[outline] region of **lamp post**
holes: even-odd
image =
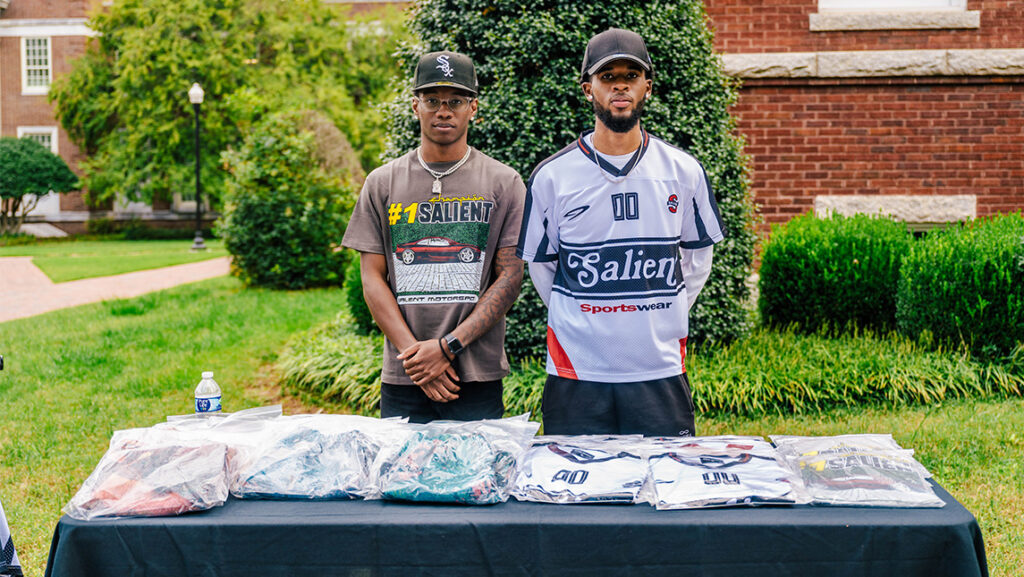
[[[195,251],[204,251],[206,248],[202,234],[201,227],[201,205],[200,162],[200,108],[204,98],[204,92],[198,83],[194,83],[188,92],[189,101],[192,103],[195,113],[195,181],[196,185],[195,198],[196,207],[195,212],[195,224],[196,228],[194,241],[190,250]]]

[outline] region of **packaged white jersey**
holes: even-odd
[[[707,451],[695,447],[650,456],[649,465],[654,492],[653,502],[657,509],[679,509],[764,504],[792,504],[797,502],[796,492],[788,471],[779,464],[773,456],[756,451],[737,450]]]
[[[723,239],[724,231],[705,171],[694,157],[643,131],[641,147],[620,170],[596,153],[583,137],[539,165],[531,176],[517,254],[527,262],[558,262],[548,305],[548,373],[574,379],[608,382],[627,382],[666,378],[685,372],[683,362],[688,325],[688,305],[680,258],[680,248],[695,249],[709,246]]]
[[[646,475],[646,465],[640,456],[611,447],[585,446],[560,442],[550,442],[533,446],[525,455],[511,493],[519,500],[556,503],[583,503],[592,502],[615,503],[633,503],[643,485]]]

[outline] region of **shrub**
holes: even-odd
[[[760,274],[760,310],[763,322],[773,326],[798,325],[804,332],[813,332],[823,327],[841,328],[851,324],[882,332],[896,329],[896,295],[901,261],[913,245],[913,238],[905,225],[890,219],[866,216],[819,218],[807,213],[780,226],[773,226],[770,239],[764,246]]]
[[[409,28],[421,41],[414,46],[406,46],[402,55],[409,78],[419,56],[432,50],[451,49],[470,55],[476,64],[481,90],[479,111],[470,135],[470,144],[516,169],[526,180],[537,163],[561,149],[594,123],[593,113],[581,93],[578,82],[580,64],[588,39],[611,26],[633,29],[645,37],[655,65],[654,93],[646,108],[643,126],[669,143],[688,149],[707,169],[729,236],[716,247],[712,275],[691,312],[692,339],[729,340],[748,330],[748,286],[755,239],[752,228],[753,212],[749,198],[746,160],[727,109],[736,99],[735,83],[720,70],[702,2],[635,2],[631,0],[612,0],[596,3],[579,0],[534,2],[528,11],[516,0],[423,0],[416,2]],[[546,309],[529,295],[514,306],[511,323],[516,331],[529,330],[529,335],[511,335],[522,340],[514,357],[524,358],[545,347]],[[409,88],[390,105],[392,124],[387,155],[394,158],[416,146],[419,130],[409,107]]]
[[[282,373],[281,385],[284,390],[317,402],[322,401],[340,406],[353,413],[371,416],[379,416],[380,380],[383,340],[378,336],[368,337],[355,334],[354,320],[343,312],[333,321],[292,337],[280,357],[277,364]]]
[[[328,166],[325,153],[311,126],[314,122],[322,128],[322,118],[314,113],[285,112],[273,115],[255,127],[240,150],[224,154],[231,176],[228,182],[224,215],[218,231],[233,257],[233,271],[247,284],[283,289],[298,289],[318,285],[341,284],[345,253],[335,248],[344,231],[346,219],[354,203],[355,178],[349,171]],[[335,127],[334,138],[344,138]]]
[[[547,376],[544,357],[537,359],[524,360],[513,366],[513,372],[503,380],[504,389],[505,415],[512,416],[530,413],[532,421],[542,421],[541,404],[544,384]]]
[[[815,414],[839,407],[898,406],[933,403],[956,398],[1023,395],[1024,377],[1011,362],[996,364],[974,362],[965,348],[933,350],[895,332],[882,337],[869,333],[853,331],[838,335],[820,333],[808,335],[789,330],[760,329],[729,344],[704,344],[686,357],[698,413],[761,416],[767,414]],[[352,318],[341,314],[335,321],[294,337],[279,362],[285,389],[316,401],[323,400],[359,414],[374,414],[378,407],[382,338],[355,335]],[[529,412],[533,420],[541,420],[541,401],[546,375],[543,358],[519,361],[504,381],[504,398],[508,417]]]
[[[354,326],[359,334],[364,335],[376,334],[380,332],[364,299],[359,254],[350,254],[345,271],[343,288],[346,300],[352,315]]]
[[[506,317],[506,332],[505,343],[506,351],[512,364],[531,359],[546,359],[546,345],[547,309],[535,288],[527,272],[524,271],[524,277],[520,293]]]
[[[965,349],[931,350],[894,332],[883,338],[870,333],[849,332],[839,335],[816,334],[806,335],[790,330],[760,329],[749,337],[721,347],[703,347],[687,357],[698,412],[757,416],[766,414],[817,413],[837,407],[860,407],[866,405],[895,406],[934,403],[949,399],[1002,395],[1021,395],[1024,391],[1024,376],[1013,374],[1003,366],[973,362]]]
[[[925,337],[948,346],[965,343],[975,355],[984,360],[1010,356],[1024,341],[1024,217],[1018,213],[974,221],[964,226],[954,226],[932,233],[907,256],[901,271],[897,304],[897,319],[900,331],[912,337]]]

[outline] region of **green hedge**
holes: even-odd
[[[345,270],[343,289],[349,309],[352,315],[354,325],[358,333],[364,335],[373,335],[381,333],[366,303],[363,293],[363,287],[361,275],[361,260],[358,253],[349,249],[348,263]]]
[[[810,213],[794,218],[784,225],[773,225],[769,241],[764,244],[760,274],[760,312],[765,325],[780,327],[795,325],[805,332],[814,332],[824,327],[842,328],[852,324],[864,328],[885,332],[896,328],[896,297],[901,262],[913,245],[913,237],[904,224],[890,219],[866,216],[819,218]]]
[[[728,340],[741,336],[750,328],[746,279],[751,275],[755,239],[746,160],[728,108],[736,99],[736,83],[721,70],[702,2],[544,0],[524,5],[520,0],[420,0],[415,2],[409,28],[420,40],[400,53],[408,79],[420,54],[448,48],[468,54],[476,64],[481,89],[479,112],[468,136],[471,145],[516,169],[526,181],[536,165],[568,144],[595,121],[593,111],[581,93],[578,80],[583,53],[590,37],[612,26],[634,30],[645,37],[655,68],[654,90],[641,123],[653,134],[692,153],[706,168],[729,236],[716,246],[712,274],[690,314],[691,340]],[[510,316],[511,357],[521,359],[544,354],[546,310],[529,291],[514,307]],[[410,88],[407,80],[405,92],[389,104],[391,126],[387,156],[393,159],[418,145],[419,128],[410,108]]]
[[[897,317],[900,331],[914,338],[934,339],[936,343],[949,346],[965,343],[979,359],[986,360],[1007,357],[1015,353],[1018,359],[1022,356],[1020,350],[1024,342],[1024,217],[1019,213],[978,220],[932,233],[907,256],[900,274]]]

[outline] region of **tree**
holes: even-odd
[[[226,177],[220,158],[222,152],[239,146],[250,127],[272,112],[287,109],[314,109],[322,112],[341,128],[357,150],[370,152],[363,160],[372,164],[382,146],[380,117],[371,104],[387,92],[387,80],[398,71],[389,57],[401,29],[394,17],[385,19],[377,34],[354,33],[367,25],[348,26],[346,13],[322,5],[319,0],[121,0],[93,15],[89,26],[97,32],[83,57],[77,60],[69,74],[57,80],[50,94],[60,120],[78,146],[90,156],[82,165],[85,183],[91,195],[103,200],[119,194],[146,200],[192,189],[194,174],[193,112],[185,94],[193,82],[200,82],[207,95],[202,107],[202,176],[205,190],[217,197]],[[353,59],[357,56],[374,63],[371,70]]]
[[[729,340],[744,333],[749,326],[747,304],[755,238],[746,159],[727,108],[736,100],[736,84],[721,71],[701,2],[544,0],[527,4],[516,0],[422,0],[416,3],[409,28],[421,41],[404,47],[403,61],[409,77],[420,54],[449,48],[470,55],[476,64],[481,87],[480,110],[470,136],[471,144],[517,169],[526,180],[535,165],[570,142],[594,122],[593,113],[583,98],[578,83],[583,53],[589,37],[610,27],[630,28],[644,36],[654,61],[654,92],[642,122],[650,132],[690,152],[701,161],[709,175],[728,234],[725,241],[716,246],[713,273],[691,313],[691,333],[695,339]],[[509,317],[509,350],[515,356],[544,355],[544,306],[528,283]],[[389,157],[395,157],[417,145],[418,128],[408,108],[409,89],[390,106]]]
[[[0,141],[0,235],[17,233],[23,220],[36,206],[39,198],[51,192],[66,192],[77,189],[78,179],[61,158],[34,140],[24,138],[2,137]],[[34,195],[27,199],[25,195]]]

